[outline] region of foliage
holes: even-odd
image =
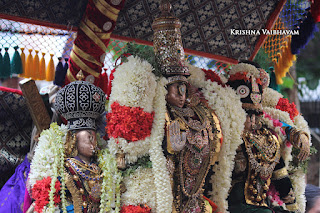
[[[148,155],[146,156],[144,156],[138,159],[137,162],[128,165],[126,170],[122,171],[122,173],[124,177],[128,176],[133,173],[137,168],[138,170],[138,167],[148,168],[152,168],[152,162],[150,160],[150,156]]]
[[[310,156],[304,161],[299,161],[297,157],[294,157],[292,161],[290,163],[293,167],[298,168],[302,168],[304,173],[306,173],[308,168],[308,164],[310,160],[310,157],[318,152],[318,150],[313,146],[311,146],[310,149]],[[294,156],[298,156],[298,155],[300,151],[300,150],[294,147],[292,149],[292,155]]]
[[[140,45],[134,42],[130,42],[123,48],[121,58],[122,62],[126,62],[127,61],[126,57],[129,55],[137,56],[140,58],[145,60],[149,62],[155,70],[153,70],[153,73],[157,76],[161,76],[161,73],[157,63],[156,64],[156,60],[153,48],[152,46],[142,45]]]

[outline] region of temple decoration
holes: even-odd
[[[81,70],[84,72],[85,78],[88,81],[103,88],[103,82],[101,82],[99,77],[104,63],[105,55],[110,38],[111,33],[113,30],[120,10],[124,4],[124,0],[120,1],[98,0],[89,0],[87,6],[85,13],[79,25],[79,28],[77,33],[77,37],[74,42],[72,51],[70,55],[69,63],[69,67],[65,81],[65,85],[76,80],[76,74]]]

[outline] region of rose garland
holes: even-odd
[[[202,88],[203,93],[209,105],[215,112],[220,120],[223,136],[223,143],[220,151],[219,160],[219,166],[214,168],[215,173],[211,178],[212,187],[211,198],[217,204],[219,212],[227,212],[228,206],[227,198],[228,196],[228,192],[231,186],[231,179],[234,162],[237,147],[242,143],[241,135],[244,128],[244,123],[246,119],[246,114],[242,107],[239,96],[237,96],[234,90],[229,87],[222,87],[216,82],[206,81],[204,72],[199,68],[189,65],[190,75],[189,82],[197,87]]]

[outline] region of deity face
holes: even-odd
[[[178,83],[174,83],[167,86],[168,93],[166,97],[166,102],[173,106],[175,106],[181,108],[184,106],[186,99],[186,85],[183,83],[182,83],[176,82]]]
[[[93,157],[96,147],[97,147],[96,132],[92,130],[81,130],[76,133],[78,155],[82,160],[88,163],[90,162],[90,158]]]

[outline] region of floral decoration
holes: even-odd
[[[212,82],[216,82],[220,85],[221,85],[225,84],[223,83],[220,76],[214,71],[210,70],[202,69],[202,70],[205,74],[206,79],[212,81]]]
[[[129,56],[126,62],[120,65],[114,74],[113,85],[110,97],[109,110],[113,113],[112,107],[114,102],[126,107],[143,109],[143,112],[152,114],[154,110],[154,117],[150,120],[153,121],[150,135],[133,143],[128,142],[125,138],[119,137],[115,138],[111,136],[108,142],[108,147],[111,154],[115,154],[121,149],[125,155],[126,163],[131,164],[137,162],[138,159],[149,154],[152,164],[152,168],[138,167],[135,171],[131,171],[128,177],[124,177],[123,181],[127,191],[121,195],[121,200],[123,204],[136,206],[140,204],[147,204],[154,212],[171,212],[173,199],[169,175],[166,166],[166,159],[163,153],[162,144],[164,133],[166,106],[165,96],[167,91],[165,87],[167,80],[164,78],[157,78],[152,72],[154,69],[151,64],[137,57]]]
[[[295,103],[289,103],[289,100],[285,98],[280,98],[277,105],[276,104],[276,109],[278,109],[282,111],[288,112],[292,121],[294,120],[294,116],[295,118],[299,113],[296,107]]]
[[[255,78],[259,78],[260,76],[260,71],[253,65],[244,63],[240,63],[235,65],[229,70],[229,74],[230,76],[235,74],[238,73],[243,73],[244,71],[246,72],[248,76],[254,76]]]
[[[156,76],[152,73],[153,68],[150,63],[139,58],[132,56],[127,57],[128,62],[122,64],[118,67],[114,73],[114,78],[112,82],[112,88],[109,100],[110,100],[110,107],[113,102],[118,102],[121,106],[136,107],[140,107],[146,112],[152,113],[153,109],[153,100],[155,95],[156,83]]]
[[[120,210],[120,184],[122,180],[121,173],[118,171],[115,158],[114,155],[110,154],[108,150],[104,148],[98,155],[99,163],[100,161],[99,167],[101,168],[103,176],[103,181],[101,187],[100,209],[100,213],[109,212],[110,212],[112,208],[112,204],[115,204],[115,212],[119,212]]]
[[[137,205],[139,206],[127,205],[129,206],[123,205],[125,206],[122,206],[120,213],[149,213],[151,212],[151,208],[150,208],[146,205]]]
[[[32,198],[35,199],[35,211],[40,213],[43,211],[43,207],[49,204],[49,195],[51,180],[52,180],[51,177],[46,177],[41,180],[37,180],[32,189]],[[60,191],[61,185],[59,181],[57,180],[55,183],[54,187],[55,189],[54,198],[53,200],[55,205],[59,204],[61,201],[59,193]]]
[[[284,203],[283,202],[280,198],[280,195],[278,191],[276,191],[276,189],[274,185],[272,183],[269,187],[269,189],[267,193],[267,195],[273,206],[281,206],[285,207]]]
[[[111,106],[111,113],[107,113],[107,122],[108,124],[106,128],[109,137],[117,138],[120,137],[125,139],[129,142],[135,142],[133,141],[144,140],[148,136],[150,136],[151,132],[152,124],[153,122],[154,112],[150,113],[144,112],[142,108],[138,107],[132,107],[122,106],[117,102],[113,102]]]
[[[49,176],[51,181],[49,192],[49,205],[43,208],[50,212],[54,211],[55,207],[54,197],[56,192],[55,185],[58,177],[60,177],[61,187],[60,193],[61,199],[61,205],[63,212],[66,212],[66,192],[64,169],[64,149],[65,137],[67,133],[68,129],[65,125],[58,126],[57,123],[52,123],[49,129],[42,131],[41,135],[40,135],[38,144],[35,150],[35,154],[31,163],[31,167],[28,179],[31,190],[38,180],[41,180]],[[31,194],[34,192],[32,190]]]
[[[123,182],[126,187],[127,191],[121,195],[121,199],[122,205],[131,205],[135,206],[141,204],[145,204],[152,208],[154,212],[159,212],[161,212],[160,207],[159,211],[158,211],[157,207],[156,194],[157,189],[155,185],[154,174],[151,168],[145,168],[139,167],[127,176],[123,177]],[[161,208],[166,208],[164,206]]]

